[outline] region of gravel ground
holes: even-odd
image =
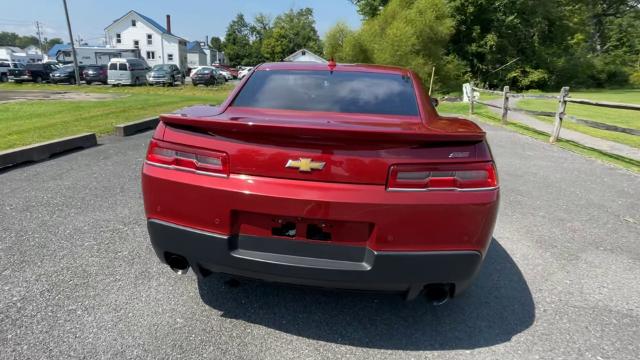
[[[140,168],[150,132],[125,139],[102,138],[104,145],[0,173],[0,359],[115,358],[275,358],[368,358],[525,359],[531,358],[602,359],[637,359],[640,349],[640,176],[618,169],[499,128],[487,127],[500,172],[503,198],[494,241],[478,279],[464,295],[439,307],[427,306],[424,301],[404,302],[397,296],[343,293],[249,282],[235,288],[226,285],[223,277],[215,276],[200,281],[192,274],[180,277],[158,262],[148,241],[140,191]]]

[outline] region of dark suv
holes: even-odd
[[[98,82],[106,85],[108,81],[108,76],[107,65],[88,65],[82,73],[85,81],[87,85],[89,85],[95,82]]]
[[[24,68],[12,68],[8,70],[8,75],[9,81],[12,81],[16,83],[20,83],[30,81],[34,82],[39,83],[50,80],[50,75],[60,67],[57,63],[30,63],[26,64]]]

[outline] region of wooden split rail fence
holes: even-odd
[[[550,95],[511,93],[508,86],[504,86],[503,91],[488,90],[475,87],[471,84],[466,88],[468,93],[466,94],[469,100],[469,110],[470,114],[474,114],[474,104],[480,104],[495,108],[502,109],[502,115],[501,121],[506,124],[508,121],[508,112],[514,111],[537,116],[555,117],[554,127],[549,142],[554,143],[557,141],[563,121],[566,120],[594,128],[633,135],[640,136],[640,130],[636,129],[626,128],[585,119],[580,119],[566,114],[566,108],[568,103],[572,103],[593,106],[609,108],[640,111],[640,105],[609,102],[600,102],[583,99],[576,99],[569,97],[569,87],[563,87],[558,96]],[[509,106],[509,98],[548,99],[558,100],[558,107],[556,112],[538,111],[530,110]],[[475,99],[474,95],[474,91],[492,94],[502,96],[501,105],[486,102]]]

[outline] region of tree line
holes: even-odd
[[[25,48],[32,45],[36,46],[40,46],[40,42],[38,38],[34,36],[22,36],[16,33],[2,31],[0,34],[0,46],[12,46],[24,49]],[[49,39],[45,37],[42,42],[42,47],[45,52],[55,45],[64,43],[61,38],[55,38]]]
[[[324,43],[324,54],[339,61],[389,64],[410,67],[427,80],[434,65],[437,73],[436,81],[441,89],[457,89],[462,81],[472,80],[477,83],[493,87],[508,85],[515,89],[557,89],[564,86],[587,88],[594,87],[640,86],[640,0],[512,0],[504,1],[482,0],[351,0],[363,18],[362,26],[358,30],[350,29],[345,23],[337,23],[327,32]]]
[[[229,23],[223,40],[216,37],[211,38],[210,46],[215,49],[222,49],[231,66],[246,65],[253,65],[267,61],[280,61],[297,50],[305,48],[318,54],[322,54],[322,43],[315,26],[312,8],[303,8],[298,10],[290,10],[277,16],[273,19],[268,15],[261,13],[255,16],[251,22],[247,21],[243,14],[239,14]]]

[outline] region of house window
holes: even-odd
[[[152,45],[153,41],[152,40],[152,34],[147,34],[147,45]]]
[[[167,57],[168,61],[173,61],[173,54],[167,54]]]
[[[120,33],[116,33],[116,43],[120,44],[122,42],[121,38],[121,34]]]
[[[154,60],[155,58],[155,52],[153,51],[147,51],[146,54],[146,58],[150,60]]]
[[[138,40],[134,40],[133,42],[134,44],[134,48],[138,49],[140,48],[139,46],[139,42]]]
[[[136,27],[137,23],[138,22],[134,19],[132,19],[131,22],[131,26]]]

